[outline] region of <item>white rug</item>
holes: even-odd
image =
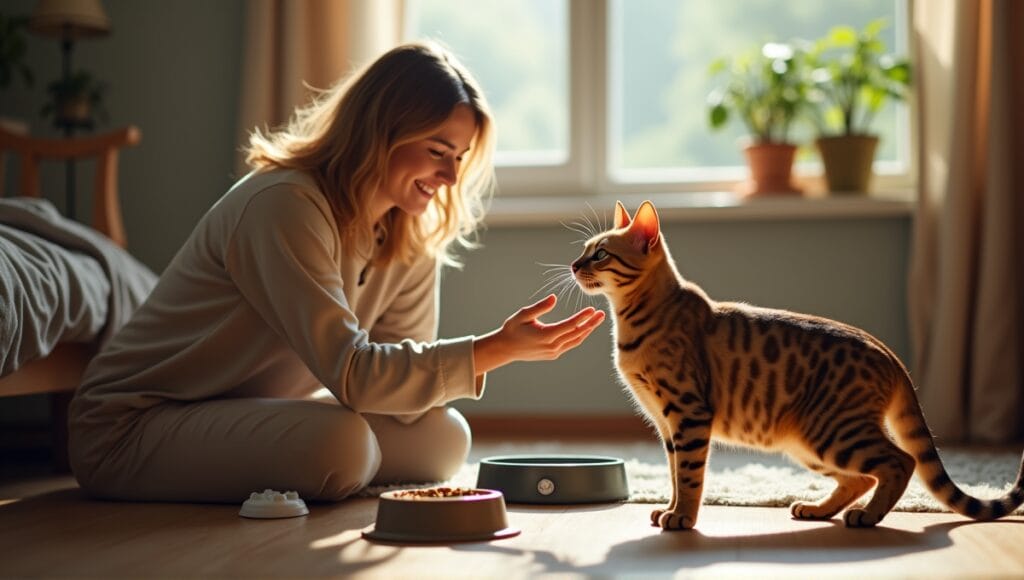
[[[705,480],[703,504],[711,505],[786,507],[796,500],[814,501],[826,496],[834,487],[834,481],[793,464],[787,457],[715,446],[709,460]],[[475,487],[480,458],[496,455],[531,454],[575,454],[604,455],[622,458],[625,462],[631,503],[667,503],[671,492],[666,461],[660,446],[654,443],[548,443],[479,444],[475,446],[463,468],[450,480],[441,484],[454,487]],[[966,493],[982,499],[999,497],[1010,490],[1020,464],[1020,455],[1012,452],[987,452],[952,450],[940,451],[940,456],[951,477]],[[946,512],[951,511],[936,500],[915,477],[894,509],[898,511],[921,512]],[[358,495],[374,498],[383,491],[407,486],[370,486]],[[1013,513],[1024,514],[1024,505]]]

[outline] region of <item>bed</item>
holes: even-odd
[[[156,276],[125,250],[126,241],[117,192],[117,166],[119,150],[140,142],[140,131],[133,126],[94,136],[64,139],[40,139],[18,134],[0,126],[0,167],[8,153],[20,162],[20,178],[15,197],[0,197],[0,397],[51,393],[56,466],[66,466],[66,407],[88,363],[106,340],[123,325],[155,284]],[[95,160],[91,227],[63,217],[40,193],[40,164],[68,160]]]

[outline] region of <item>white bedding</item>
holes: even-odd
[[[94,230],[64,217],[46,200],[23,198],[0,199],[0,377],[13,372],[31,360],[45,356],[60,342],[103,342],[122,326],[150,292],[157,279],[153,272],[107,238]]]

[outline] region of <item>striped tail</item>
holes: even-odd
[[[909,375],[905,375],[904,385],[897,388],[897,393],[890,408],[889,418],[898,443],[904,450],[912,455],[917,462],[916,473],[935,498],[957,513],[976,520],[994,520],[1010,514],[1024,502],[1024,456],[1012,490],[1000,498],[987,500],[973,497],[965,493],[952,481],[940,459],[932,437],[921,410]]]

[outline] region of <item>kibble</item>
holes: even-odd
[[[481,495],[486,495],[488,492],[484,490],[465,488],[436,487],[438,488],[431,488],[403,491],[395,494],[395,498],[404,499],[442,498],[453,497],[461,497]]]

